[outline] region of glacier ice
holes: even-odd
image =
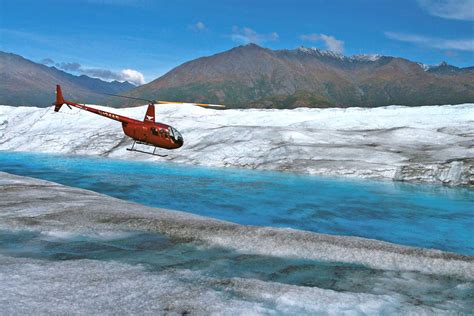
[[[223,111],[204,109],[187,105],[164,105],[157,106],[156,113],[157,120],[171,124],[183,133],[185,141],[183,148],[165,153],[169,155],[164,158],[129,152],[124,149],[133,142],[123,135],[120,123],[77,109],[63,111],[56,113],[50,108],[0,106],[0,150],[33,151],[106,156],[115,158],[139,160],[155,160],[220,167],[225,166],[289,171],[323,175],[332,175],[441,183],[452,185],[472,185],[474,178],[474,136],[472,129],[474,118],[474,104],[411,107],[395,106],[376,108],[348,108],[275,110],[265,109],[227,110]],[[109,111],[141,119],[146,109],[142,107],[119,109],[106,108]]]
[[[311,287],[303,287],[243,278],[216,279],[191,270],[168,270],[157,273],[148,272],[144,266],[134,266],[113,262],[104,262],[92,260],[46,261],[0,256],[0,288],[2,292],[0,299],[0,307],[3,313],[10,314],[138,314],[158,313],[185,314],[226,314],[255,315],[282,314],[347,313],[374,314],[399,312],[418,313],[443,312],[440,308],[403,304],[397,296],[339,292]]]

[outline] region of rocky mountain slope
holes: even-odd
[[[49,106],[53,102],[55,95],[55,85],[60,84],[72,100],[77,100],[81,102],[96,103],[104,102],[110,97],[98,94],[95,92],[106,93],[121,93],[136,87],[128,82],[117,82],[119,81],[108,82],[93,78],[83,75],[79,76],[75,76],[60,70],[54,67],[50,67],[33,62],[15,54],[0,52],[0,104],[17,105],[22,105]]]
[[[132,90],[128,95],[153,99],[195,102],[222,103],[234,108],[292,108],[296,107],[365,106],[369,107],[399,104],[411,106],[421,104],[456,104],[474,101],[474,67],[459,68],[442,63],[438,66],[430,67],[401,58],[375,55],[357,55],[349,57],[318,49],[302,47],[294,50],[273,50],[250,44],[242,46],[208,57],[199,58],[177,67],[158,79]],[[134,101],[119,100],[112,104],[137,105]]]

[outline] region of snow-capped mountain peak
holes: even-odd
[[[306,47],[302,46],[296,49],[299,52],[304,53],[315,56],[322,57],[331,57],[341,59],[347,58],[345,56],[336,52],[331,51],[327,50],[323,50],[315,47]]]
[[[383,56],[379,54],[356,54],[358,55],[353,55],[350,57],[352,60],[363,61],[376,61],[378,60]]]
[[[431,67],[432,66],[422,63],[417,63],[425,72],[429,70]]]
[[[302,53],[314,56],[321,57],[329,57],[342,60],[351,62],[352,61],[363,61],[367,62],[369,61],[373,62],[378,60],[383,56],[378,54],[360,54],[354,55],[350,57],[345,56],[339,53],[327,50],[323,50],[315,47],[310,47],[312,48],[302,46],[298,48],[297,47],[296,51]]]

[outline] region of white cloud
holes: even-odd
[[[189,30],[197,32],[207,31],[208,29],[206,25],[201,21],[198,21],[197,23],[189,25],[188,28]]]
[[[385,36],[391,39],[406,42],[412,43],[424,46],[429,47],[440,49],[458,50],[467,51],[474,51],[474,39],[446,39],[430,37],[420,35],[412,34],[408,34],[392,32],[385,32]]]
[[[69,72],[83,74],[92,77],[101,79],[107,81],[117,80],[118,81],[127,81],[133,84],[137,85],[141,85],[145,83],[145,79],[143,74],[137,70],[129,69],[124,69],[120,71],[116,71],[102,68],[84,68],[81,64],[74,62],[62,62],[60,63],[56,63],[53,65],[61,69]],[[50,59],[46,59],[42,62],[55,62]]]
[[[474,0],[418,0],[418,4],[426,11],[431,15],[447,19],[466,20],[474,20]]]
[[[145,83],[145,79],[143,74],[141,72],[131,69],[125,69],[120,72],[121,78],[122,80],[131,82],[132,83],[136,85],[141,85]]]
[[[200,21],[195,24],[195,28],[198,30],[205,30],[206,28],[205,24],[202,22]]]
[[[342,54],[344,50],[344,41],[336,39],[335,37],[329,35],[323,34],[318,34],[314,33],[312,34],[304,34],[300,36],[300,39],[308,41],[316,42],[319,41],[323,41],[327,50]]]
[[[260,34],[250,28],[246,27],[241,28],[234,26],[232,30],[231,39],[236,42],[245,44],[252,43],[261,43],[271,41],[275,41],[279,39],[279,35],[275,32],[267,34]]]

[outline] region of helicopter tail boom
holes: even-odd
[[[57,113],[64,104],[70,108],[74,107],[83,110],[115,120],[124,123],[131,123],[135,124],[137,123],[141,123],[140,121],[127,117],[106,111],[92,107],[81,104],[75,103],[64,99],[61,89],[60,85],[56,85],[56,102],[52,103],[55,105],[54,111]],[[153,112],[153,122],[154,120],[154,110]]]

